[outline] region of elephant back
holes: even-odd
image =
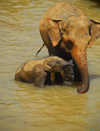
[[[47,19],[49,17],[56,20],[64,20],[71,16],[76,16],[77,17],[82,16],[86,16],[84,12],[72,4],[68,2],[64,1],[62,2],[60,2],[56,4],[52,7],[46,11],[42,18],[43,19]]]

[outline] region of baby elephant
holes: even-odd
[[[44,59],[36,60],[31,60],[25,63],[21,66],[18,69],[15,75],[15,80],[20,81],[27,82],[31,83],[34,82],[34,86],[39,87],[44,87],[44,85],[51,85],[51,81],[50,74],[52,72],[59,72],[65,69],[65,67],[69,65],[69,66],[73,66],[73,64],[64,60],[63,59],[56,56],[50,56]]]

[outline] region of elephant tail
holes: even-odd
[[[36,54],[37,57],[38,54],[45,45],[44,43],[41,48],[40,48]]]

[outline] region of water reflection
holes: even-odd
[[[59,85],[46,86],[45,88],[41,89],[34,87],[34,84],[23,83],[14,81],[15,72],[20,65],[26,61],[33,59],[37,59],[35,55],[37,51],[43,43],[39,31],[39,22],[42,16],[46,10],[59,1],[60,0],[49,0],[51,1],[41,0],[36,1],[30,0],[15,0],[17,1],[11,0],[0,0],[0,61],[0,106],[0,131],[9,131],[16,130],[14,131],[22,130],[30,131],[37,130],[35,131],[41,130],[45,131],[58,130],[66,131],[66,129],[71,131],[75,130],[75,131],[79,130],[84,131],[84,130],[89,131],[100,130],[100,94],[99,96],[100,88],[100,43],[100,38],[95,42],[91,48],[88,48],[88,64],[90,76],[90,89],[87,93],[82,95],[77,93],[76,90],[81,83],[73,83],[73,73],[70,68],[68,72],[68,77],[67,81],[63,84]],[[92,7],[93,3],[89,1],[78,0],[72,1],[74,0],[68,0],[82,9],[90,17],[88,18],[96,19],[100,21],[100,9]],[[47,49],[43,48],[38,57],[41,58],[48,55]]]

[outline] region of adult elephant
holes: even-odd
[[[74,72],[74,78],[77,82],[78,81],[82,80],[82,86],[77,89],[78,92],[81,93],[86,93],[89,88],[89,84],[90,84],[89,80],[89,76],[87,64],[87,48],[88,44],[90,47],[94,41],[99,37],[100,37],[100,23],[96,21],[90,19],[86,16],[84,12],[75,6],[70,3],[64,1],[58,3],[45,12],[40,22],[40,33],[44,42],[44,43],[46,46],[50,55],[56,55],[68,61],[69,60],[73,59],[74,65],[75,63]],[[56,74],[55,79],[59,81],[61,80],[61,75]]]

